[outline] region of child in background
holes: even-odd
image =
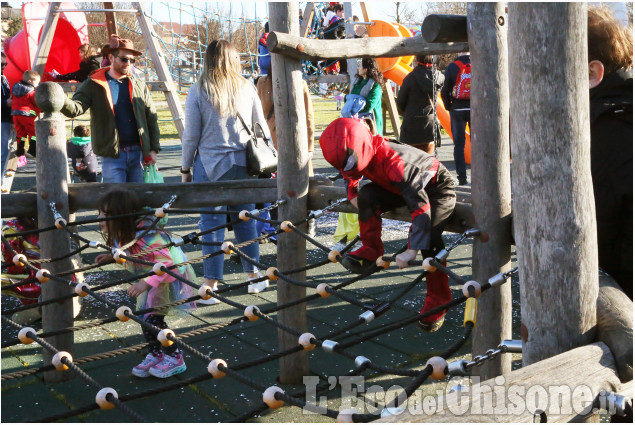
[[[133,245],[125,250],[126,255],[133,255],[145,251],[149,252],[137,258],[145,262],[156,263],[160,262],[167,266],[188,261],[180,247],[158,248],[171,242],[170,236],[164,231],[156,228],[143,235],[151,224],[151,219],[129,217],[109,221],[100,221],[99,225],[108,246],[118,248],[134,241]],[[167,273],[161,276],[155,274],[135,282],[127,291],[129,295],[137,299],[136,310],[153,308],[196,295],[193,288]],[[176,346],[162,347],[151,330],[142,327],[143,335],[150,344],[149,352],[143,362],[131,369],[133,375],[142,378],[153,376],[160,378],[165,378],[187,371],[183,356]],[[99,218],[133,213],[144,211],[135,193],[126,190],[116,189],[102,196],[98,202]],[[193,308],[195,303],[187,303],[179,306],[146,313],[142,319],[160,329],[168,328],[164,317],[169,313],[174,313],[181,309]],[[124,263],[126,269],[135,274],[144,274],[152,271],[152,265],[142,264],[129,260]],[[190,281],[195,281],[196,277],[193,268],[189,265],[173,268],[173,272]],[[113,254],[101,254],[94,259],[97,264],[113,260]]]
[[[73,168],[79,177],[86,182],[97,182],[97,159],[92,149],[90,128],[87,126],[79,125],[74,128],[73,135],[67,142],[67,156],[71,159]]]
[[[337,90],[334,97],[336,101],[336,110],[339,111],[342,109],[342,101],[344,100],[344,96],[342,92]]]
[[[16,156],[19,156],[18,166],[22,166],[26,165],[25,151],[25,144],[29,142],[28,155],[33,158],[36,156],[36,142],[34,122],[36,117],[40,112],[34,100],[35,92],[35,88],[39,85],[40,77],[38,73],[31,70],[26,70],[23,75],[23,80],[15,84],[12,89],[13,100],[12,105],[12,113],[16,134],[17,145]]]

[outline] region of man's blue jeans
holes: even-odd
[[[220,254],[203,260],[204,278],[209,279],[223,280],[224,255]],[[238,243],[257,238],[256,221],[252,219],[248,221],[240,221],[232,226]],[[227,214],[201,214],[199,224],[200,231],[205,231],[218,226],[224,225],[227,221]],[[234,165],[230,170],[221,177],[218,181],[248,179],[246,167]],[[193,182],[206,182],[210,181],[204,169],[199,155],[197,154],[193,169]],[[250,211],[254,209],[254,204],[242,204],[238,205],[210,207],[201,209],[201,211],[225,211],[229,209],[235,211],[246,210]],[[202,236],[203,242],[223,242],[225,237],[225,227]],[[257,241],[245,247],[240,250],[254,260],[259,261],[259,245]],[[256,273],[258,268],[241,258],[244,273]],[[220,246],[212,246],[202,245],[202,252],[204,256],[221,250]],[[237,214],[230,214],[231,221],[239,219]]]
[[[454,145],[454,158],[457,175],[459,179],[467,179],[465,156],[464,152],[465,146],[465,135],[466,125],[470,123],[470,110],[456,111],[450,110],[451,128]]]
[[[9,154],[10,148],[10,144],[12,141],[12,137],[13,133],[12,130],[13,124],[9,122],[1,122],[1,154],[0,159],[2,163],[1,170],[3,176],[5,169],[5,164]]]
[[[143,183],[144,179],[143,168],[143,160],[141,148],[140,146],[125,147],[120,149],[118,158],[101,157],[102,169],[102,181],[105,183],[124,183],[128,182],[139,183]]]

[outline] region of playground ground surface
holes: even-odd
[[[220,380],[211,379],[125,403],[149,422],[216,422],[229,421],[260,405],[263,397],[260,392],[228,376]],[[62,384],[44,382],[42,374],[2,381],[2,422],[37,421],[92,404],[97,391],[78,376]],[[435,334],[421,334],[414,324],[383,335],[349,349],[357,355],[362,355],[383,366],[422,369],[428,357],[438,354],[459,338],[463,330],[463,306],[448,311],[444,326]],[[262,320],[240,324],[188,338],[186,342],[212,357],[225,359],[229,366],[277,352],[277,329]],[[116,389],[120,397],[160,387],[205,373],[208,364],[190,353],[185,354],[188,370],[183,374],[164,380],[153,378],[142,379],[131,376],[130,369],[144,358],[140,351],[80,365],[82,369],[103,386]],[[138,323],[117,321],[75,333],[74,359],[138,344],[144,342]],[[349,296],[375,303],[393,296],[420,273],[420,268],[399,269],[394,266],[342,290]],[[307,303],[308,331],[319,337],[343,326],[359,316],[361,309],[333,296]],[[242,312],[223,304],[202,306],[179,318],[168,318],[168,324],[177,334],[242,316]],[[337,340],[347,341],[369,329],[417,314],[425,301],[426,285],[422,282],[396,303],[391,310],[371,323],[354,329]],[[43,366],[41,346],[16,345],[2,350],[1,367],[3,375],[24,369]],[[310,353],[310,375],[315,376],[342,376],[355,367],[350,359],[316,349]],[[298,407],[286,405],[281,409],[269,410],[250,421],[261,422],[334,422],[328,417],[304,412]],[[168,182],[180,181],[179,171],[181,151],[178,139],[162,143],[164,148],[159,155],[159,164]],[[288,392],[304,389],[303,385],[296,386],[276,384],[279,362],[274,361],[242,371],[245,375],[267,386],[278,385]],[[257,305],[262,309],[276,305],[276,285],[274,281],[267,290],[258,294],[247,294],[245,288],[228,293],[230,298],[244,305]],[[448,264],[456,274],[469,278],[471,274],[471,240],[467,240],[450,253]],[[85,298],[75,325],[113,316],[113,308],[90,297]],[[395,252],[406,240],[408,223],[385,220],[383,236],[387,253]],[[316,283],[337,283],[351,276],[340,264],[330,264],[307,272],[307,279]],[[363,388],[371,400],[376,387],[406,386],[411,379],[367,371]],[[96,410],[66,419],[71,422],[129,422],[130,418],[116,408],[108,411]],[[84,275],[91,286],[127,276],[118,266],[111,265]],[[181,236],[197,230],[198,216],[170,216],[167,229]],[[426,383],[406,407],[417,410],[416,401],[464,382],[460,380]],[[317,240],[330,247],[338,216],[330,212],[318,221]],[[343,397],[340,386],[323,394],[330,408],[339,410],[347,405],[362,407],[358,399]],[[27,166],[19,170],[13,184],[14,192],[35,186],[35,169],[31,159]],[[225,263],[225,282],[220,287],[244,282],[245,277],[238,264],[228,259]],[[103,295],[115,302],[132,304],[125,291],[128,285],[121,285],[104,290]],[[512,281],[514,296],[514,337],[519,338],[520,317],[517,278]],[[445,136],[438,157],[452,171],[452,141]],[[334,170],[324,161],[317,143],[313,162],[317,173],[332,175]],[[261,262],[272,266],[276,264],[276,245],[261,245]],[[325,259],[326,254],[307,243],[307,263],[313,263]],[[82,235],[92,240],[101,240],[95,224],[79,227]],[[18,331],[2,324],[2,343],[15,339]],[[81,254],[84,264],[91,264],[99,251],[90,249]],[[451,360],[470,357],[471,345],[469,341]],[[16,299],[2,295],[3,310],[17,307]],[[186,251],[190,259],[200,256],[200,249],[187,244]],[[450,280],[453,297],[460,296],[462,286]],[[80,211],[78,219],[95,217],[95,211]],[[195,263],[194,268],[202,282],[202,263]],[[456,239],[459,235],[447,233],[446,244]],[[384,394],[378,391],[375,398],[381,402]],[[40,330],[39,321],[32,326]],[[234,238],[231,232],[225,238]]]

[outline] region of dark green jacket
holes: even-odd
[[[73,118],[83,114],[91,107],[91,127],[92,147],[95,154],[104,157],[117,158],[119,154],[119,143],[112,99],[110,89],[105,75],[109,68],[103,68],[95,72],[81,84],[71,100],[66,97],[64,106],[61,111],[65,116]],[[156,110],[151,97],[151,93],[143,81],[131,76],[129,80],[132,105],[139,133],[140,143],[144,157],[149,155],[151,149],[158,153],[160,149],[159,139],[160,135]]]

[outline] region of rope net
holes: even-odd
[[[329,212],[338,202],[295,223],[262,219],[258,210],[240,212],[241,219],[266,221],[277,224],[274,231],[262,236],[266,238],[285,231],[298,233],[327,257],[300,269],[283,271],[249,257],[241,249],[252,243],[257,243],[262,237],[239,244],[225,242],[220,251],[168,266],[160,263],[148,263],[144,258],[153,251],[173,246],[200,245],[203,232],[196,232],[183,236],[172,235],[167,244],[131,255],[117,250],[115,258],[118,263],[130,262],[154,267],[152,272],[90,286],[73,278],[73,274],[88,268],[70,270],[56,274],[40,270],[37,266],[51,263],[55,259],[40,259],[37,263],[21,258],[22,263],[30,270],[38,271],[37,280],[44,282],[50,280],[60,282],[73,288],[74,292],[67,296],[2,311],[2,322],[18,333],[17,338],[3,342],[2,349],[9,350],[20,344],[37,343],[54,356],[52,365],[25,369],[0,376],[3,382],[41,374],[54,369],[72,371],[97,391],[96,402],[72,408],[51,416],[38,418],[36,422],[48,422],[73,418],[98,409],[117,408],[131,420],[139,422],[161,419],[151,417],[152,411],[138,412],[128,406],[126,402],[159,394],[211,379],[233,379],[263,394],[264,403],[232,421],[243,421],[286,403],[333,419],[366,422],[380,418],[388,408],[398,408],[432,375],[445,377],[448,373],[447,363],[440,369],[435,364],[454,355],[470,337],[475,320],[466,320],[462,333],[452,338],[447,347],[436,350],[440,355],[422,357],[419,362],[402,367],[380,363],[371,356],[363,357],[364,342],[373,340],[436,313],[462,305],[469,298],[475,303],[477,289],[442,264],[454,248],[470,237],[478,235],[478,230],[472,228],[427,262],[461,283],[465,283],[463,295],[424,313],[414,313],[391,323],[383,315],[420,283],[429,272],[425,270],[409,283],[395,288],[379,303],[357,292],[343,291],[349,286],[384,271],[387,265],[375,266],[363,274],[335,279],[330,275],[327,283],[317,283],[313,279],[297,280],[292,274],[341,261],[343,255],[352,248],[356,240],[351,241],[340,253],[331,250],[297,228],[309,220]],[[191,369],[202,371],[195,376],[146,390],[127,393],[105,386],[86,373],[84,365],[138,352],[149,345],[144,343],[100,353],[95,353],[76,359],[48,343],[44,338],[70,333],[87,331],[118,320],[124,322],[131,320],[154,335],[164,346],[173,345],[196,359],[189,361]],[[254,376],[250,368],[259,367],[276,368],[271,362],[304,350],[308,351],[319,349],[331,355],[345,359],[346,368],[339,376],[356,376],[388,374],[407,379],[409,383],[392,399],[373,403],[361,396],[370,406],[368,413],[339,411],[314,404],[314,394],[309,397],[305,390],[287,393],[270,382]],[[298,338],[298,344],[293,347],[240,362],[219,358],[223,354],[220,347],[208,353],[204,340],[191,338],[200,335],[212,336],[219,332],[231,332],[234,326],[259,319],[269,326]],[[38,333],[35,329],[23,326],[8,318],[14,313],[69,299],[77,296],[89,298],[106,306],[107,315],[78,326]],[[166,273],[192,287],[197,295],[148,309],[135,311],[129,300],[113,299],[104,291],[115,286],[136,281],[154,274],[161,275]],[[266,271],[265,277],[236,284],[229,284],[216,290],[189,280],[176,272],[180,267],[201,262],[212,256],[232,253]],[[234,313],[224,321],[186,331],[159,328],[145,320],[144,315],[202,299],[212,298],[233,308]],[[278,313],[301,303],[318,303],[331,294],[361,314],[345,323],[307,333],[280,322]],[[269,307],[245,304],[236,297],[238,290],[256,282],[269,279],[307,288],[310,295],[292,302]],[[67,223],[51,205],[51,212],[58,228],[64,229],[73,240],[82,245],[75,253],[90,247],[112,252],[109,247],[81,236],[72,226],[83,226],[105,218]],[[478,289],[478,293],[504,283],[514,274],[515,270],[495,276]],[[317,393],[334,388],[327,374],[321,373],[316,388]],[[179,210],[170,208],[177,197],[173,198],[154,212],[175,215]],[[393,261],[395,255],[382,257],[384,262]],[[147,230],[155,229],[159,221],[155,219]],[[382,318],[379,325],[370,326],[369,322]],[[8,240],[2,235],[2,243],[9,244]],[[115,216],[104,219],[114,220],[122,218]],[[279,206],[281,201],[266,209]],[[213,309],[214,305],[199,307]],[[100,264],[89,268],[104,267]]]

